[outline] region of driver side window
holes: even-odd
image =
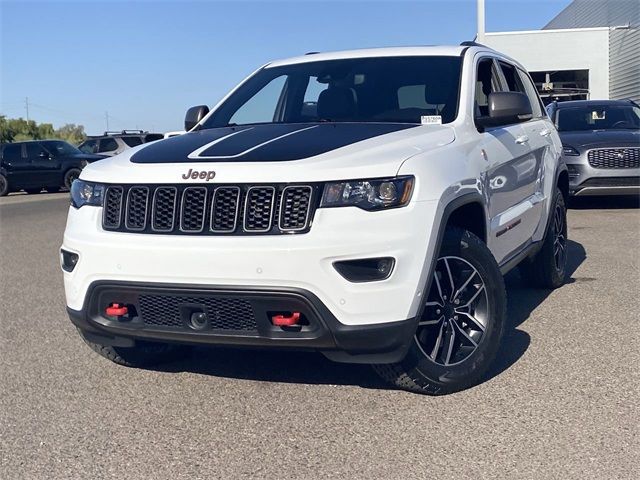
[[[478,63],[475,90],[475,100],[474,104],[475,116],[478,117],[488,116],[489,112],[488,103],[488,94],[500,91],[500,85],[497,73],[493,59],[489,58],[485,58]]]

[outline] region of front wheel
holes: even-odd
[[[506,313],[506,294],[503,277],[493,256],[485,244],[472,233],[456,228],[448,228],[435,267],[432,281],[416,331],[406,356],[400,363],[373,366],[377,373],[389,383],[406,390],[433,395],[447,394],[473,386],[479,382],[495,358],[503,335]]]
[[[93,350],[100,355],[117,364],[130,367],[135,367],[139,368],[148,367],[177,360],[185,356],[188,351],[188,346],[141,341],[138,341],[134,347],[119,347],[97,343],[89,340],[82,330],[77,329],[84,342]]]
[[[2,196],[6,196],[9,192],[9,185],[7,180],[5,176],[1,174],[0,175],[0,197]]]
[[[79,169],[71,169],[65,173],[64,180],[64,184],[65,188],[70,189],[72,184],[74,180],[78,178],[81,172]]]

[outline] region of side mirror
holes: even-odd
[[[199,106],[195,106],[188,109],[186,114],[184,123],[185,131],[189,131],[199,123],[209,112],[209,108],[205,105],[201,105]]]
[[[480,127],[489,127],[506,125],[524,122],[533,118],[531,105],[528,98],[525,94],[518,92],[494,92],[489,94],[488,99],[488,103],[489,115],[476,118],[476,124]]]

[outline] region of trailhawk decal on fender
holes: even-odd
[[[164,163],[228,161],[284,161],[297,160],[314,156],[375,137],[406,129],[421,126],[414,124],[382,123],[328,123],[324,124],[271,124],[217,128],[193,132],[150,144],[133,155],[130,161],[134,163]]]

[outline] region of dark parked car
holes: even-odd
[[[549,104],[546,109],[557,128],[563,145],[563,155],[569,171],[570,192],[574,195],[624,195],[640,193],[640,107],[631,100],[590,100],[586,101],[569,101]]]
[[[108,156],[114,156],[130,148],[146,143],[165,138],[163,134],[145,132],[141,130],[124,130],[120,132],[106,132],[101,136],[91,136],[77,147],[84,153],[95,153]]]
[[[51,192],[57,192],[61,187],[70,188],[71,184],[79,175],[83,167],[88,163],[105,157],[101,155],[85,154],[67,142],[58,140],[42,140],[11,143],[0,145],[0,197],[12,191],[24,190],[29,193],[38,193],[44,188]]]

